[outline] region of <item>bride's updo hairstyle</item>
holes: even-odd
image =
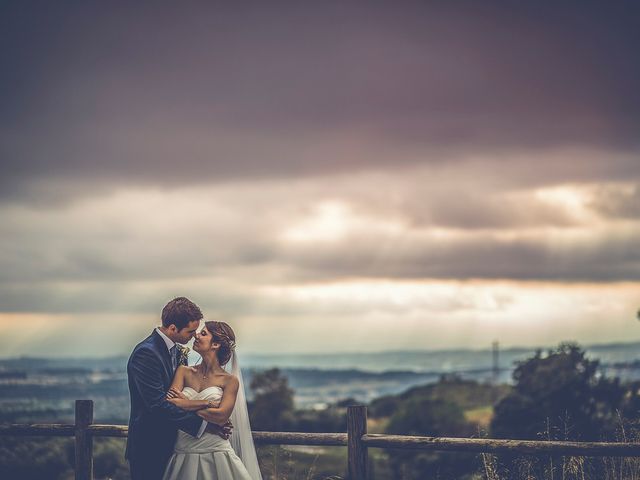
[[[211,333],[214,342],[220,344],[220,347],[217,352],[217,356],[220,366],[226,365],[229,361],[236,345],[235,338],[235,334],[230,326],[226,322],[212,321],[206,321],[205,324],[206,329]]]

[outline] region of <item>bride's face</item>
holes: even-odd
[[[213,337],[206,327],[205,327],[195,334],[195,340],[193,346],[194,350],[199,353],[204,352],[211,350],[215,347]]]

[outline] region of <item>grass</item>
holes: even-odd
[[[295,447],[269,446],[257,448],[262,475],[265,480],[313,480],[338,479],[345,478],[345,471],[347,463],[345,447]]]
[[[493,416],[493,406],[483,406],[481,407],[475,408],[467,410],[464,413],[465,419],[469,422],[474,424],[484,429],[488,428],[490,423]]]
[[[497,456],[489,454],[481,454],[483,466],[483,479],[488,480],[640,480],[640,457],[609,457],[543,456],[534,457],[528,456],[520,456],[509,462],[509,468],[505,468]],[[615,441],[622,442],[640,442],[640,424],[637,419],[632,421],[624,420],[618,413],[618,427]]]

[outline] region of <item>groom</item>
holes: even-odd
[[[162,326],[155,329],[150,336],[136,346],[129,359],[127,368],[131,405],[128,436],[125,458],[129,461],[132,480],[160,480],[169,458],[172,454],[178,429],[198,438],[207,430],[227,439],[231,429],[209,424],[193,412],[184,411],[167,401],[166,394],[172,382],[174,372],[179,364],[186,364],[186,350],[179,346],[188,342],[194,335],[203,316],[198,306],[186,298],[179,297],[170,301],[162,310]]]

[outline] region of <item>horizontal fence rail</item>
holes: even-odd
[[[253,433],[253,438],[256,444],[261,445],[293,445],[316,446],[348,446],[348,433],[312,433],[290,432],[263,432],[257,431]]]
[[[0,436],[54,436],[73,437],[75,434],[75,425],[71,424],[10,424],[8,425],[4,424],[0,426]]]
[[[446,451],[485,453],[516,453],[528,455],[541,455],[546,454],[557,455],[595,457],[601,456],[624,457],[622,456],[640,457],[640,443],[577,442],[559,441],[542,441],[462,438],[430,437],[373,434],[367,434],[362,437],[361,441],[368,447]]]
[[[348,446],[348,479],[353,480],[365,480],[369,478],[368,465],[368,448],[470,452],[477,453],[573,456],[596,457],[640,457],[640,443],[541,441],[503,439],[458,438],[371,434],[367,434],[367,411],[365,406],[353,406],[347,408],[347,433],[260,432],[252,432],[255,443],[259,445]],[[38,436],[75,437],[76,466],[75,471],[75,480],[91,480],[93,476],[93,437],[128,437],[128,426],[93,424],[93,400],[76,400],[76,424],[0,424],[0,436]]]

